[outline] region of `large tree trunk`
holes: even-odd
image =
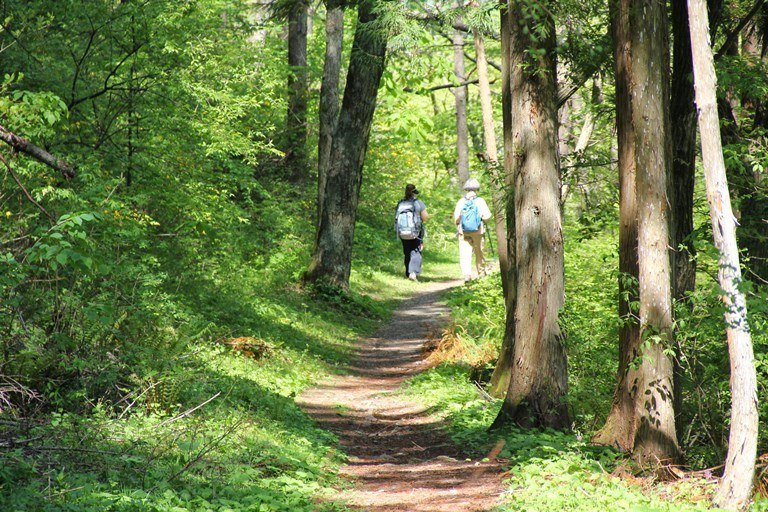
[[[307,107],[308,89],[307,47],[307,19],[308,3],[304,0],[295,0],[289,11],[288,18],[288,64],[290,68],[288,79],[288,107],[286,121],[285,161],[294,179],[306,178]]]
[[[343,0],[326,0],[326,23],[325,30],[326,40],[324,66],[319,101],[318,175],[318,186],[317,217],[318,223],[321,216],[321,208],[324,202],[324,195],[333,133],[337,122],[339,110],[339,87],[343,42],[343,29],[344,13]]]
[[[743,509],[750,499],[755,467],[758,423],[756,378],[751,338],[748,327],[745,297],[739,289],[741,275],[734,216],[731,207],[720,137],[716,98],[716,80],[713,57],[708,40],[708,23],[706,6],[703,0],[689,0],[688,4],[695,82],[696,103],[699,111],[699,128],[702,146],[702,158],[715,245],[720,253],[718,279],[723,292],[722,299],[726,307],[725,320],[731,372],[730,384],[732,404],[729,444],[724,475],[714,502],[717,506],[729,509]]]
[[[633,455],[641,463],[655,466],[661,461],[676,461],[679,456],[675,425],[673,374],[673,363],[667,351],[673,342],[673,321],[670,255],[668,251],[669,239],[667,185],[669,147],[667,143],[668,113],[667,67],[663,64],[667,55],[666,46],[666,5],[656,0],[636,0],[630,10],[630,30],[633,84],[632,99],[632,118],[635,134],[636,183],[638,207],[638,243],[640,315],[641,338],[646,342],[635,356],[639,357],[639,364],[630,367],[628,377],[634,389],[636,426]]]
[[[469,178],[469,141],[467,119],[467,90],[466,85],[461,85],[452,89],[455,98],[457,137],[457,176],[459,183],[459,188],[462,189],[464,184]],[[452,37],[454,52],[454,59],[453,64],[454,74],[459,84],[463,84],[466,80],[464,60],[464,36],[462,31],[455,30]]]
[[[634,129],[632,123],[631,87],[632,77],[630,54],[631,50],[629,16],[630,0],[611,0],[609,5],[614,54],[616,101],[616,122],[620,197],[619,252],[619,314],[621,321],[619,329],[619,361],[616,386],[611,410],[602,429],[593,437],[593,442],[617,447],[623,451],[631,451],[634,445],[635,424],[632,385],[628,378],[629,366],[634,354],[638,353],[640,345],[640,332],[637,311],[633,311],[630,304],[638,300],[637,280],[639,272],[637,248],[637,212]]]
[[[694,98],[691,53],[686,0],[672,0],[673,58],[672,84],[670,99],[670,113],[673,120],[671,137],[673,143],[671,201],[673,210],[671,236],[674,259],[675,279],[673,297],[677,300],[683,299],[687,293],[695,289],[695,249],[690,237],[693,231],[693,209],[696,142],[696,118]]]
[[[516,259],[517,291],[515,337],[513,356],[514,366],[505,400],[493,426],[510,422],[527,427],[569,428],[570,421],[565,399],[567,392],[567,361],[558,319],[564,300],[563,242],[561,225],[560,184],[557,145],[557,102],[554,19],[546,2],[531,4],[515,0],[508,3],[511,10],[509,66],[513,69],[511,121],[513,144],[511,151],[511,167],[515,178]],[[543,30],[528,30],[525,14],[533,14]],[[537,49],[536,58],[531,58],[531,49]],[[524,13],[524,9],[533,9],[535,13]]]
[[[497,211],[503,212],[506,229],[506,238],[497,237],[500,255],[503,247],[507,255],[508,264],[505,272],[502,266],[502,279],[505,302],[505,329],[500,352],[490,383],[490,392],[493,396],[502,397],[508,389],[512,371],[515,334],[515,310],[517,287],[515,256],[514,174],[513,165],[514,135],[511,116],[512,104],[511,93],[512,89],[511,54],[511,29],[512,17],[506,0],[500,0],[500,27],[502,59],[501,68],[501,79],[503,135],[504,156],[503,165],[503,191],[502,200],[499,205],[493,204]]]
[[[362,170],[372,123],[380,80],[383,72],[386,49],[386,41],[383,35],[371,30],[371,24],[377,19],[373,0],[362,0],[358,7],[358,21],[351,54],[345,90],[339,118],[333,137],[321,215],[313,257],[305,277],[306,281],[313,282],[321,280],[345,289],[349,286],[355,220],[362,177]]]
[[[674,122],[671,127],[672,147],[672,167],[670,189],[671,216],[670,223],[671,246],[673,250],[673,299],[692,307],[692,302],[686,299],[687,295],[695,289],[696,265],[695,257],[696,253],[691,236],[694,228],[693,219],[696,142],[696,118],[694,98],[690,39],[686,0],[672,0],[673,62],[670,101],[670,115]],[[677,417],[676,431],[681,432],[681,424],[682,394],[681,390],[682,370],[679,359],[679,350],[676,346],[676,356],[674,360],[674,369],[675,409]]]

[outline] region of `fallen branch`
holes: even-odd
[[[473,382],[475,386],[476,390],[480,397],[486,401],[490,401],[488,402],[494,401],[494,398],[485,391],[482,387],[479,382],[475,380]]]
[[[201,408],[221,395],[221,390],[214,395],[210,398],[202,403],[176,416],[162,422],[155,427],[156,428],[169,424],[185,417],[191,414],[195,411]]]
[[[1,153],[0,155],[0,159],[6,167],[11,175],[13,179],[21,189],[28,200],[32,203],[44,213],[50,220],[55,222],[55,218],[41,205],[36,201],[34,199],[29,192],[24,186],[7,161]]]
[[[158,381],[151,384],[138,395],[121,413],[118,417],[118,420],[122,419],[127,412],[137,403],[140,398],[157,385],[162,381]]]
[[[189,460],[175,473],[166,479],[165,482],[169,482],[174,480],[188,470],[194,465],[201,461],[206,455],[219,446],[220,443],[234,432],[244,423],[240,421],[235,423],[220,436],[203,447],[193,458]],[[160,482],[149,490],[149,494],[153,492],[160,486]]]
[[[39,440],[43,438],[43,436],[37,436],[32,438],[24,439],[11,439],[4,442],[0,442],[0,448],[13,448],[18,446],[27,445],[32,442]]]
[[[67,179],[73,179],[76,174],[74,169],[69,165],[40,147],[0,126],[0,140],[7,143],[17,151],[24,153],[44,164],[60,172]]]
[[[118,456],[124,455],[124,453],[117,452],[104,450],[81,448],[76,447],[56,446],[29,446],[28,449],[34,451],[52,451],[73,452],[97,454],[107,455]]]

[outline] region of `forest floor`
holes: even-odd
[[[390,322],[369,338],[361,341],[347,375],[335,377],[303,393],[298,400],[299,405],[322,425],[339,436],[341,448],[348,456],[348,463],[340,473],[351,483],[332,498],[353,507],[372,512],[399,512],[486,511],[497,505],[502,491],[502,465],[492,457],[482,460],[469,459],[441,428],[440,420],[422,406],[398,396],[396,392],[405,379],[427,368],[423,351],[424,342],[438,333],[448,320],[449,309],[439,302],[441,293],[459,282],[424,282],[422,291],[404,302],[395,312]]]

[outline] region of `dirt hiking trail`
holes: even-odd
[[[459,448],[440,428],[439,420],[429,415],[422,406],[392,395],[407,377],[426,369],[421,348],[430,333],[439,334],[441,327],[447,322],[448,308],[438,302],[442,292],[459,282],[424,283],[418,295],[404,301],[394,314],[392,319],[372,337],[361,341],[350,368],[351,375],[335,377],[304,393],[297,400],[300,406],[323,426],[338,435],[342,450],[349,455],[349,464],[342,469],[342,474],[353,482],[349,489],[341,489],[333,501],[341,501],[353,508],[373,512],[443,512],[488,511],[497,505],[502,491],[502,469],[500,463],[467,460]]]

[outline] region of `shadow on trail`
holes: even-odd
[[[464,460],[462,450],[446,434],[443,423],[422,406],[405,400],[394,392],[406,378],[426,369],[422,354],[422,347],[428,336],[437,333],[446,321],[447,308],[439,303],[439,295],[456,282],[427,283],[423,293],[405,301],[394,314],[390,322],[357,348],[347,376],[336,378],[303,394],[298,401],[302,408],[324,427],[336,433],[343,449],[350,457],[349,463],[341,472],[355,483],[354,488],[340,492],[339,500],[353,507],[372,512],[404,512],[473,511],[488,510],[495,506],[501,490],[499,463]]]

